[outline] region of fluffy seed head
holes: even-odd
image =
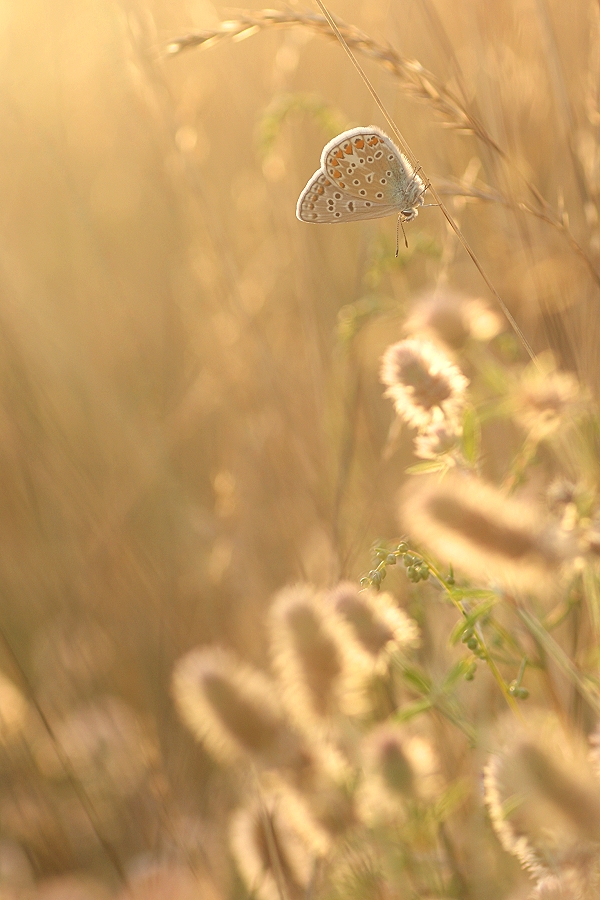
[[[409,796],[413,795],[415,788],[413,770],[406,752],[406,734],[401,728],[390,726],[382,726],[369,736],[366,750],[366,754],[369,759],[371,768],[378,773],[386,788],[394,794]]]
[[[339,713],[346,692],[349,673],[347,648],[344,642],[344,633],[333,611],[329,609],[308,585],[299,585],[282,590],[275,598],[269,616],[272,662],[282,689],[282,701],[299,728],[315,729],[323,734],[329,730],[332,718]]]
[[[341,582],[325,596],[327,604],[332,607],[348,628],[355,648],[369,666],[385,663],[391,653],[417,645],[419,637],[418,627],[394,601],[391,595],[383,592],[361,591],[352,582]]]
[[[382,357],[380,376],[382,383],[388,387],[384,394],[393,400],[397,414],[409,424],[421,429],[443,419],[456,420],[464,405],[464,397],[468,380],[437,346],[429,341],[417,339],[407,339],[389,346]]]
[[[600,890],[600,872],[598,860],[588,859],[582,859],[577,866],[562,868],[560,873],[549,875],[541,879],[530,896],[529,900],[597,900]]]
[[[465,296],[447,288],[442,288],[419,298],[404,325],[406,333],[441,340],[450,347],[457,349],[461,348],[469,338],[483,342],[488,341],[500,333],[503,327],[502,319],[485,301],[479,298]]]
[[[551,714],[533,711],[528,714],[528,727],[515,722],[514,717],[504,723],[504,735],[491,755],[485,769],[485,797],[492,824],[504,848],[518,857],[523,865],[538,875],[592,847],[600,849],[600,786],[587,759],[585,745],[574,733],[566,733],[556,717]]]
[[[362,747],[364,762],[364,779],[359,790],[358,802],[359,816],[368,823],[385,822],[396,824],[402,820],[407,809],[406,802],[418,799],[428,800],[438,797],[443,788],[439,760],[432,743],[425,735],[413,733],[410,727],[384,723],[379,726],[364,739]]]
[[[471,577],[497,581],[512,590],[541,592],[548,588],[560,565],[569,552],[566,536],[556,527],[541,520],[532,505],[506,497],[494,487],[474,478],[451,472],[441,481],[435,477],[420,476],[407,485],[401,498],[400,517],[402,528],[442,560],[451,563]]]
[[[230,829],[230,844],[233,856],[243,879],[250,893],[262,900],[279,900],[283,897],[293,900],[302,900],[306,895],[316,857],[306,838],[293,819],[287,816],[285,806],[275,797],[263,796],[256,803],[238,810],[232,818]]]
[[[567,415],[574,410],[581,393],[577,379],[572,374],[556,370],[552,354],[542,354],[536,361],[536,365],[527,367],[520,380],[514,399],[515,418],[535,439],[540,440],[554,432],[563,424]]]
[[[444,420],[445,421],[433,423],[416,435],[414,442],[414,451],[416,456],[422,459],[435,459],[441,456],[445,457],[450,465],[455,463],[450,455],[456,448],[461,436],[461,429],[456,422]]]
[[[231,654],[219,648],[212,647],[194,650],[178,661],[173,674],[173,693],[177,707],[184,721],[197,738],[218,761],[225,763],[241,762],[249,757],[263,765],[292,765],[296,763],[301,752],[298,740],[286,724],[276,699],[277,689],[266,676],[238,660]]]

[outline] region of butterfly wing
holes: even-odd
[[[297,217],[303,221],[314,223],[329,223],[354,221],[383,217],[402,212],[406,222],[417,215],[417,206],[422,205],[425,185],[387,135],[374,126],[357,128],[340,134],[326,145],[321,155],[321,167],[309,181],[299,198],[297,206]]]
[[[371,217],[384,216],[411,209],[423,203],[424,183],[414,171],[408,160],[400,152],[388,136],[372,125],[368,128],[358,128],[342,133],[326,145],[321,157],[322,170],[338,189],[361,201],[365,208],[373,210]]]
[[[296,210],[297,218],[305,222],[321,224],[356,221],[384,216],[397,212],[396,208],[373,203],[343,190],[336,186],[333,181],[324,174],[323,170],[319,169],[309,181],[299,197]]]

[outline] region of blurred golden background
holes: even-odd
[[[318,165],[322,146],[337,132],[363,123],[389,129],[340,46],[307,26],[273,27],[169,54],[169,44],[192,31],[218,32],[237,12],[204,0],[3,0],[0,9],[0,551],[2,792],[0,818],[0,897],[81,898],[111,896],[144,859],[178,858],[182,868],[133,889],[139,897],[248,897],[231,873],[221,829],[235,791],[179,721],[169,691],[174,662],[193,647],[219,641],[259,667],[266,659],[265,611],[276,589],[300,579],[327,588],[341,578],[357,578],[370,568],[370,546],[377,537],[397,537],[396,500],[411,453],[409,437],[391,430],[393,414],[379,382],[379,360],[386,346],[403,336],[403,323],[419,297],[442,287],[494,301],[437,208],[426,208],[406,229],[409,246],[394,260],[395,220],[312,229],[295,218],[296,197]],[[497,4],[435,0],[338,0],[331,12],[405,58],[416,59],[439,80],[420,98],[375,55],[359,57],[382,100],[536,352],[549,348],[596,391],[600,236],[597,223],[600,44],[598,5],[522,0]],[[435,85],[444,85],[485,128],[488,142],[456,126]],[[506,358],[527,359],[508,328],[502,337]],[[211,879],[186,881],[190,857],[201,871],[210,859]],[[503,466],[491,434],[486,470],[491,477]],[[301,17],[307,10],[294,2],[285,9]],[[399,578],[393,589],[402,599],[407,589]]]

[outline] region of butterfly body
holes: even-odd
[[[321,157],[321,168],[313,175],[300,195],[297,205],[297,217],[302,221],[317,224],[355,221],[382,217],[395,214],[405,223],[418,215],[418,207],[422,205],[426,187],[409,162],[387,135],[375,126],[353,128],[337,136],[324,147]]]

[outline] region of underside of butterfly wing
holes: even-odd
[[[416,205],[421,205],[425,186],[408,161],[384,133],[372,126],[368,129],[359,128],[343,133],[331,141],[324,149],[322,155],[322,169],[338,188],[365,202],[390,206],[396,211],[412,209]]]
[[[320,168],[309,181],[299,198],[297,205],[297,217],[304,222],[320,224],[355,221],[382,217],[398,213],[398,208],[389,204],[375,203],[367,199],[357,197],[339,188]]]

